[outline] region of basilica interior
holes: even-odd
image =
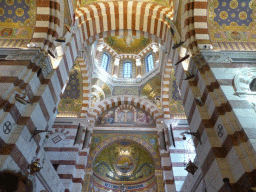
[[[103,0],[0,0],[0,170],[8,170],[19,171],[33,182],[33,192],[201,192],[256,192],[256,17],[256,0]]]

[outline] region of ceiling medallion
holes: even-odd
[[[116,161],[115,165],[116,171],[117,169],[118,174],[123,175],[128,175],[133,171],[134,167],[134,162],[132,158],[130,156],[126,155],[121,155]]]

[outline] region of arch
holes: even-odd
[[[80,7],[76,13],[76,20],[77,26],[79,26],[81,31],[83,42],[88,39],[93,37],[98,34],[109,31],[121,30],[125,30],[127,29],[135,31],[143,31],[161,38],[162,40],[166,40],[167,31],[169,31],[167,22],[165,20],[165,16],[171,19],[173,18],[173,9],[168,8],[160,5],[149,2],[127,1],[109,1],[107,2],[101,2],[90,4],[84,7]],[[110,10],[111,7],[111,12],[105,10]],[[115,7],[112,9],[113,5]],[[126,18],[127,22],[124,20]]]
[[[90,109],[90,111],[88,115],[91,121],[96,122],[97,118],[105,111],[113,107],[116,107],[122,105],[129,105],[141,108],[152,116],[156,123],[156,124],[161,122],[156,121],[162,118],[162,113],[152,102],[147,99],[143,99],[139,97],[135,96],[128,95],[126,96],[114,96],[101,101],[102,102],[98,102],[96,106]]]
[[[161,169],[161,165],[160,156],[159,152],[152,146],[147,142],[143,140],[132,135],[126,135],[128,136],[120,135],[119,136],[111,137],[110,139],[106,140],[105,140],[99,144],[97,146],[92,152],[91,150],[88,159],[87,168],[91,168],[94,160],[101,151],[107,146],[117,141],[126,140],[130,140],[138,144],[144,148],[145,148],[147,152],[151,155],[155,163],[156,170],[157,169]]]

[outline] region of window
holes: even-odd
[[[132,63],[130,62],[125,62],[123,65],[123,77],[126,78],[131,78],[132,76]]]
[[[108,70],[109,60],[109,56],[105,53],[104,52],[102,59],[101,67],[106,71]]]
[[[151,52],[150,54],[146,56],[146,70],[147,72],[151,71],[154,67],[153,56]]]

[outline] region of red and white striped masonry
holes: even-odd
[[[140,31],[149,33],[159,37],[163,40],[165,39],[167,24],[164,20],[165,16],[169,17],[171,19],[173,16],[173,11],[172,9],[148,2],[128,1],[114,1],[112,2],[104,2],[89,4],[84,7],[80,7],[76,13],[76,21],[81,31],[83,42],[84,42],[90,38],[92,39],[95,38],[95,35],[103,34],[103,32],[115,32],[111,35],[122,35],[122,30]]]
[[[248,182],[255,174],[255,155],[250,146],[251,145],[241,126],[237,123],[237,119],[234,114],[230,105],[211,71],[209,64],[205,63],[204,59],[198,56],[194,58],[195,63],[203,64],[203,68],[200,69],[193,80],[187,81],[182,80],[184,77],[184,71],[181,65],[175,66],[175,71],[177,79],[177,83],[180,89],[186,114],[192,131],[199,131],[203,145],[198,145],[198,141],[195,139],[197,155],[200,156],[198,160],[202,170],[206,185],[207,190],[219,190],[223,184],[222,179],[228,177],[232,183],[241,183],[243,179],[248,179]],[[223,136],[221,138],[217,136],[217,126],[222,125],[224,129]],[[204,106],[201,107],[196,105],[195,96],[201,96]],[[241,157],[244,155],[248,157],[248,158]]]
[[[150,101],[148,99],[144,99],[140,98],[141,97],[126,95],[128,96],[114,96],[110,98],[105,99],[98,103],[95,107],[91,108],[89,116],[92,121],[96,122],[97,118],[105,111],[113,107],[119,106],[122,105],[131,105],[137,107],[139,107],[144,110],[151,115],[156,122],[157,124],[160,118],[162,118],[162,114],[160,110]]]
[[[181,30],[183,40],[186,39],[186,42],[192,54],[197,54],[201,48],[202,50],[204,45],[211,45],[211,43],[210,38],[208,33],[207,16],[207,0],[186,0],[183,4],[182,6],[185,6],[184,11],[185,12],[180,14],[182,15],[181,21],[181,25],[182,31]]]
[[[88,113],[90,98],[90,90],[89,86],[90,84],[90,80],[88,76],[88,65],[83,58],[79,57],[77,60],[80,66],[82,74],[82,79],[83,91],[82,108],[81,117],[87,117]]]
[[[54,44],[54,37],[58,38],[58,33],[60,29],[60,22],[61,22],[59,18],[60,14],[60,3],[58,0],[48,0],[40,1],[42,0],[37,0],[37,10],[36,23],[34,32],[33,37],[31,41],[31,43],[35,43],[36,47],[40,47],[43,51],[47,52],[48,48],[52,48],[55,49]],[[64,3],[62,0],[61,2]]]
[[[52,130],[51,134],[54,134],[54,137],[58,135],[65,135],[65,140],[63,141],[63,145],[56,147],[53,146],[44,148],[49,157],[52,164],[59,164],[57,172],[65,187],[65,191],[72,191],[82,189],[82,184],[84,177],[84,173],[85,173],[84,169],[86,166],[87,152],[81,149],[81,145],[73,145],[75,137],[77,133],[77,125],[71,124],[61,124],[55,123]],[[56,120],[61,121],[61,118],[57,118]],[[63,154],[65,154],[65,158],[63,158]]]
[[[174,177],[172,167],[172,162],[171,162],[169,146],[170,146],[170,141],[168,141],[168,137],[167,134],[168,134],[163,124],[162,125],[158,124],[157,127],[159,131],[157,132],[158,134],[158,143],[160,147],[160,135],[159,135],[162,130],[164,130],[164,135],[166,143],[166,149],[168,150],[163,150],[159,149],[161,158],[161,166],[163,173],[163,181],[164,191],[169,192],[175,192],[176,190],[175,184],[174,181]]]

